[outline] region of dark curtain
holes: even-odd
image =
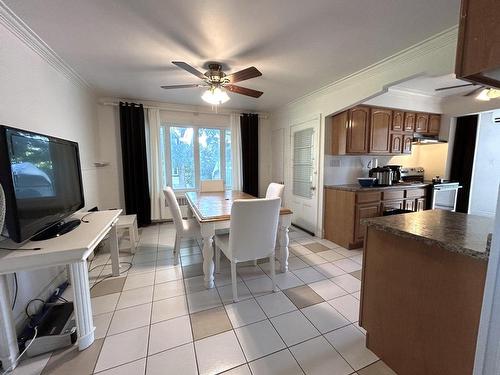
[[[242,191],[256,197],[259,197],[258,184],[259,171],[258,168],[258,157],[259,153],[258,144],[258,114],[242,114],[240,117],[241,137],[242,149],[242,184],[243,182]]]
[[[145,226],[151,224],[151,210],[147,164],[144,110],[142,104],[126,103],[120,102],[120,125],[124,187],[126,211],[127,214],[136,214],[137,218],[138,226]]]
[[[463,188],[458,190],[456,212],[468,213],[473,166],[476,142],[476,137],[478,122],[478,115],[471,115],[457,118],[450,174],[450,180],[454,181],[458,181]]]

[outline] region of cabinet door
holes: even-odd
[[[377,108],[372,108],[370,111],[370,143],[369,152],[372,153],[382,154],[386,154],[390,152],[390,130],[392,122],[392,111],[387,109]]]
[[[405,112],[404,115],[404,131],[407,132],[414,132],[415,130],[415,124],[416,114],[412,112]]]
[[[424,211],[426,208],[426,198],[420,198],[416,200],[416,210],[414,211],[419,211],[417,212]]]
[[[395,154],[399,154],[402,153],[403,145],[403,135],[401,134],[391,134],[391,147],[390,152]]]
[[[395,131],[401,131],[403,130],[404,122],[404,112],[400,111],[393,111],[392,116],[392,130]]]
[[[416,211],[416,200],[412,199],[410,200],[406,200],[405,203],[405,209],[407,210]]]
[[[403,145],[402,153],[407,154],[411,154],[412,150],[412,145],[413,137],[410,135],[403,135],[403,141],[402,139]]]
[[[429,121],[428,132],[430,134],[439,134],[440,129],[441,117],[440,115],[431,114],[429,117]]]
[[[348,117],[349,118],[348,122],[346,142],[346,153],[360,153],[364,154],[368,153],[369,124],[369,108],[365,107],[356,107],[349,110]]]
[[[380,216],[380,206],[379,202],[375,203],[359,205],[356,205],[355,230],[355,241],[361,241],[364,239],[365,231],[365,226],[359,222],[363,219]]]
[[[422,133],[427,133],[428,129],[429,115],[425,113],[418,113],[416,114],[415,127],[415,132]]]

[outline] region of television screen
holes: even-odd
[[[6,225],[11,239],[17,242],[21,242],[59,222],[84,206],[84,201],[78,147],[77,143],[10,127],[0,126],[0,182],[5,190],[7,211],[6,216]]]

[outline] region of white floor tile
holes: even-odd
[[[362,292],[358,291],[350,294],[352,295],[352,296],[359,300],[360,300],[360,293]]]
[[[289,257],[288,262],[288,269],[292,271],[308,267],[310,266],[302,260],[298,257],[294,256],[295,257]]]
[[[214,281],[216,286],[219,287],[227,285],[230,285],[232,282],[230,268],[225,268],[221,269],[220,273],[215,273],[214,276]],[[241,282],[242,280],[238,275],[237,278],[237,282]]]
[[[351,322],[357,322],[359,319],[359,305],[360,301],[350,295],[346,295],[341,297],[335,298],[327,302],[332,306]]]
[[[331,249],[334,249],[339,247],[340,246],[335,243],[326,239],[318,239],[317,241],[322,244],[326,246]]]
[[[273,292],[272,283],[272,281],[268,276],[245,281],[245,283],[250,291],[254,297],[257,297],[268,294]]]
[[[133,289],[149,286],[153,285],[154,284],[155,274],[154,272],[148,272],[150,273],[146,273],[134,274],[126,277],[125,284],[124,283],[123,291]]]
[[[13,371],[8,374],[12,375],[37,375],[41,374],[44,368],[47,364],[52,354],[51,352],[39,355],[31,358],[27,357],[22,358],[20,363]]]
[[[98,315],[114,311],[120,297],[120,293],[116,293],[93,298],[91,298],[91,302],[93,315]]]
[[[175,280],[182,279],[182,269],[179,265],[175,267],[166,269],[158,270],[156,273],[155,284],[157,284]]]
[[[345,360],[329,344],[323,337],[318,337],[290,348],[293,355],[307,375],[346,375],[350,374],[354,371]]]
[[[185,344],[192,342],[192,334],[189,316],[186,315],[151,325],[150,329],[149,348],[149,353],[150,355]]]
[[[184,279],[186,294],[189,294],[199,292],[206,290],[204,279],[203,275],[199,276]]]
[[[249,364],[253,374],[258,375],[302,375],[303,373],[296,361],[291,354],[288,349],[286,349],[273,354],[255,361]]]
[[[152,302],[153,292],[153,286],[149,286],[147,287],[139,288],[126,291],[122,292],[120,298],[118,302],[117,309],[121,309],[134,306],[148,303]]]
[[[248,365],[246,364],[239,366],[230,370],[224,372],[220,374],[222,375],[252,375],[252,374]]]
[[[139,264],[134,264],[130,270],[128,271],[128,275],[138,274],[141,273],[145,273],[154,272],[155,270],[155,262],[149,262],[151,263]]]
[[[363,260],[363,255],[361,254],[359,255],[357,255],[350,258],[351,259],[356,262],[360,264],[362,264]]]
[[[331,279],[333,282],[345,290],[349,293],[353,293],[361,290],[361,281],[355,277],[349,274],[343,274],[345,275],[338,276]]]
[[[153,302],[152,317],[152,323],[156,323],[161,321],[170,319],[185,315],[189,313],[185,295],[174,297]]]
[[[107,370],[97,373],[100,375],[143,375],[145,371],[146,364],[146,360],[147,359],[143,358],[136,361],[129,363]]]
[[[368,349],[366,347],[365,340],[365,335],[352,325],[350,325],[326,334],[325,337],[351,366],[356,370],[358,370],[378,360],[378,357]]]
[[[361,265],[358,263],[350,259],[340,259],[340,260],[333,262],[332,263],[346,272],[353,272],[361,269]]]
[[[159,271],[176,267],[176,262],[175,258],[171,257],[166,258],[164,257],[157,259],[156,264],[156,270]]]
[[[216,288],[205,290],[187,295],[189,310],[190,313],[193,313],[222,305],[222,302],[219,296],[218,292]]]
[[[332,262],[343,258],[345,257],[341,254],[333,250],[328,250],[326,251],[315,253],[319,256],[325,259],[330,262]]]
[[[239,342],[248,361],[252,361],[285,348],[285,344],[268,320],[265,320],[260,322],[255,323],[236,329],[235,332],[238,338]]]
[[[319,331],[312,325],[300,311],[295,311],[278,316],[271,319],[271,322],[287,345],[291,346],[319,335]]]
[[[339,247],[334,249],[336,250],[334,251],[338,252],[346,257],[352,257],[363,254],[363,250],[361,249],[354,249],[352,250],[346,249],[342,247]]]
[[[95,372],[101,371],[139,359],[146,356],[147,352],[147,348],[149,327],[143,327],[112,336],[106,337],[96,364]]]
[[[184,266],[196,264],[203,263],[203,257],[201,253],[197,254],[190,255],[184,256],[182,256],[181,259],[182,266]]]
[[[291,247],[289,249],[290,252],[299,257],[311,254],[313,254],[313,252],[305,247],[298,243],[293,243]]]
[[[311,283],[325,279],[324,275],[320,273],[312,267],[309,267],[305,268],[293,271],[294,274],[300,278],[303,282],[307,283]]]
[[[284,273],[277,273],[275,278],[276,282],[276,283],[280,289],[287,289],[302,285],[305,283],[301,280],[291,272],[286,272]]]
[[[268,317],[272,317],[288,312],[296,310],[295,305],[287,298],[285,294],[281,292],[277,292],[256,298],[256,299],[260,306]]]
[[[150,325],[151,309],[151,303],[148,304],[140,305],[132,307],[125,309],[115,311],[111,324],[109,328],[108,335],[112,335],[116,334],[133,329]]]
[[[326,302],[321,303],[307,307],[301,310],[303,313],[321,333],[325,333],[351,324],[349,321],[330,305]]]
[[[233,327],[236,328],[253,323],[263,320],[267,318],[265,314],[257,302],[253,299],[249,299],[241,302],[230,304],[225,306],[228,316],[231,322]]]
[[[185,293],[184,285],[183,280],[176,280],[168,282],[154,285],[154,289],[153,300],[156,301],[163,299],[184,295]]]
[[[246,361],[235,334],[233,330],[227,332],[212,336],[195,342],[195,347],[200,375],[210,375],[219,373],[237,366],[244,364]]]
[[[308,284],[311,288],[325,300],[329,300],[347,294],[345,290],[339,287],[338,285],[327,279],[328,280],[324,280]]]
[[[232,285],[230,284],[217,288],[223,303],[224,304],[228,304],[233,303]],[[253,298],[253,297],[246,285],[242,282],[237,283],[237,287],[238,301],[242,301],[246,299]]]
[[[147,358],[147,370],[146,375],[160,375],[171,374],[194,375],[198,375],[195,353],[193,344],[189,343],[151,356]]]
[[[314,267],[316,270],[324,275],[328,278],[339,276],[346,273],[345,271],[331,263],[326,263],[315,266]]]
[[[93,317],[93,320],[95,328],[94,335],[95,339],[97,339],[104,338],[106,335],[113,316],[112,312],[108,313],[107,313],[99,315]]]
[[[318,255],[314,253],[310,254],[307,254],[299,257],[303,260],[303,261],[311,266],[313,266],[323,264],[328,262],[327,260]]]
[[[244,280],[249,280],[262,277],[266,275],[259,266],[237,266],[237,274]]]

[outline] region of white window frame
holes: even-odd
[[[180,123],[162,122],[160,127],[164,128],[164,134],[165,154],[166,179],[167,185],[172,187],[174,191],[181,193],[185,192],[198,190],[200,185],[200,167],[199,144],[199,129],[216,129],[220,130],[220,162],[221,178],[224,182],[225,188],[232,188],[226,185],[226,152],[225,132],[232,129],[228,126],[212,125],[204,125],[184,123]],[[193,128],[194,160],[195,188],[179,189],[174,189],[172,182],[171,148],[170,141],[170,127],[189,128]]]

